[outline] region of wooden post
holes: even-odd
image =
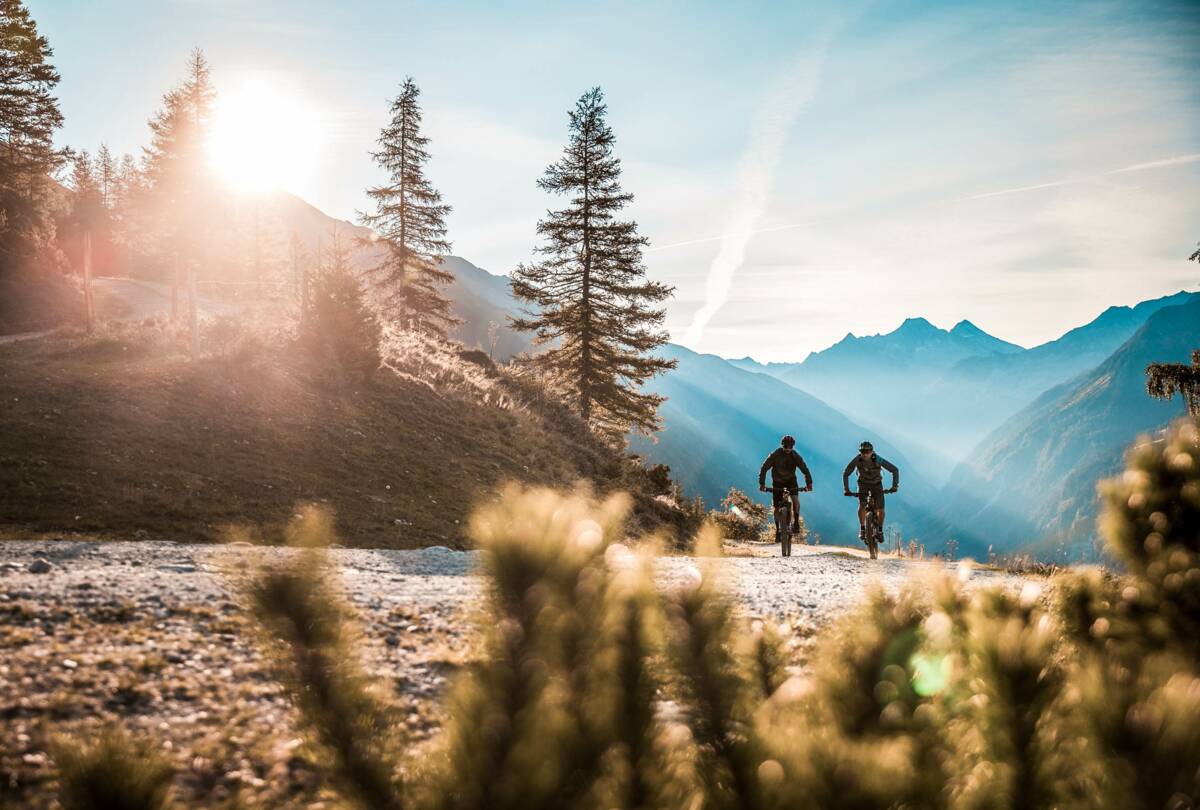
[[[170,317],[173,324],[178,316],[178,298],[179,276],[179,253],[177,249],[173,254],[172,265],[171,288],[171,310]]]
[[[260,245],[260,232],[259,203],[256,197],[253,208],[253,233],[254,243],[253,247],[254,267],[257,295],[261,300],[262,294],[262,279]]]
[[[194,363],[198,357],[198,312],[196,270],[193,262],[188,262],[188,271],[189,305],[190,339],[190,349],[191,359]]]
[[[92,285],[92,235],[90,229],[83,234],[83,264],[84,286],[84,299],[86,314],[86,325],[87,333],[91,334],[94,328],[95,312]]]

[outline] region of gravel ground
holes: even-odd
[[[238,600],[236,578],[256,562],[292,553],[285,549],[136,542],[9,541],[0,543],[0,806],[42,807],[51,805],[54,771],[48,753],[54,733],[85,732],[113,719],[162,741],[178,766],[177,789],[186,805],[234,803],[275,807],[309,805],[319,800],[314,770],[296,730],[296,717],[256,648]],[[435,700],[469,654],[473,623],[470,616],[484,590],[473,553],[434,548],[415,551],[334,549],[347,596],[361,614],[365,665],[392,685],[414,740],[427,740],[440,725]],[[790,621],[803,638],[856,601],[873,579],[893,589],[928,565],[888,559],[872,563],[853,552],[801,547],[791,559],[765,556],[773,547],[757,547],[717,563],[728,586],[749,614]],[[657,564],[664,587],[694,575],[694,559],[670,556]],[[1008,576],[978,571],[971,582],[1016,582]]]

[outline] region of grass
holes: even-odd
[[[580,435],[571,419],[544,402],[527,406],[529,390],[518,381],[489,378],[436,346],[401,347],[369,384],[319,368],[284,339],[259,341],[245,351],[224,351],[190,363],[183,335],[161,324],[111,328],[91,338],[75,335],[0,347],[0,522],[5,536],[39,533],[194,541],[221,541],[234,524],[262,527],[253,540],[278,534],[303,504],[319,503],[335,511],[343,543],[356,546],[417,547],[435,544],[462,546],[466,517],[497,485],[510,480],[566,486],[585,478],[599,487],[628,485],[630,462]]]

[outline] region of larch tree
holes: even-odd
[[[216,207],[205,203],[211,201],[211,182],[204,163],[204,145],[211,119],[215,93],[208,64],[202,52],[196,48],[190,55],[184,82],[164,95],[162,107],[150,121],[151,143],[143,152],[145,192],[141,213],[147,221],[143,230],[150,238],[149,250],[157,254],[160,262],[171,262],[172,316],[176,315],[180,265],[185,264],[190,269],[198,259],[205,224]]]
[[[1200,418],[1200,349],[1191,352],[1191,365],[1168,363],[1153,363],[1148,365],[1146,371],[1148,395],[1158,399],[1169,400],[1177,393],[1181,396],[1190,416],[1194,418]],[[1200,262],[1200,243],[1197,248],[1189,257],[1189,260]]]
[[[379,149],[371,154],[376,163],[389,173],[388,183],[367,190],[375,205],[374,213],[360,213],[360,221],[376,233],[382,253],[372,270],[373,282],[379,292],[385,315],[408,329],[445,336],[448,328],[458,322],[450,312],[450,303],[442,289],[455,277],[442,266],[442,258],[451,249],[446,237],[445,218],[451,210],[425,175],[425,166],[430,156],[427,148],[429,141],[421,132],[420,90],[409,77],[390,107],[392,118],[378,138]]]
[[[118,167],[110,149],[107,145],[102,143],[99,148],[95,162],[95,177],[103,207],[109,209],[113,208],[117,179]]]
[[[53,134],[62,124],[62,115],[54,94],[60,76],[49,60],[53,54],[47,39],[39,34],[36,23],[21,0],[0,0],[0,269],[9,270],[29,258],[38,245],[52,237],[52,220],[50,205],[55,195],[51,175],[63,162],[66,153],[53,145]]]
[[[560,160],[548,167],[538,184],[543,190],[569,198],[566,207],[549,212],[536,229],[545,242],[535,250],[543,260],[517,267],[510,283],[515,296],[530,305],[525,317],[511,319],[515,328],[535,333],[535,345],[547,347],[530,359],[566,397],[576,411],[595,431],[616,441],[631,430],[649,434],[661,427],[657,409],[665,398],[641,390],[648,378],[675,367],[675,363],[654,353],[668,339],[661,327],[666,313],[660,305],[672,295],[673,287],[646,279],[641,250],[649,241],[638,234],[636,222],[617,218],[634,197],[620,188],[620,160],[613,154],[614,136],[605,119],[607,110],[600,87],[586,92],[569,113],[570,140]]]
[[[1147,392],[1156,399],[1170,400],[1177,393],[1181,396],[1190,416],[1195,418],[1200,417],[1200,350],[1194,350],[1191,356],[1191,365],[1171,363],[1153,363],[1147,366],[1146,372],[1147,382]]]

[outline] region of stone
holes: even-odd
[[[54,566],[47,560],[39,557],[30,563],[27,569],[30,573],[37,574],[43,574],[48,573],[53,570]]]

